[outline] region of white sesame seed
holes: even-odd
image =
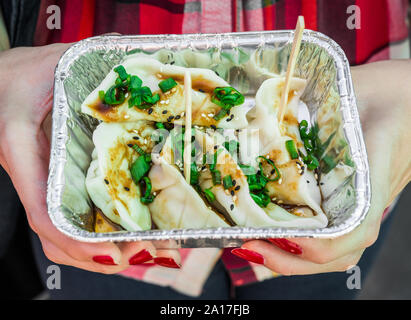
[[[236,201],[237,200],[237,196],[235,194],[232,199],[234,200],[232,201]]]

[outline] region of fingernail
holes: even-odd
[[[180,264],[179,266],[172,258],[160,257],[156,257],[158,258],[154,258],[154,262],[158,265],[165,267],[172,268],[180,268]]]
[[[129,264],[132,265],[142,264],[143,263],[153,259],[152,255],[146,250],[144,249],[142,250],[133,256],[129,259]]]
[[[114,261],[112,257],[110,256],[104,255],[100,255],[102,256],[95,256],[92,258],[95,262],[106,265],[117,265]]]
[[[278,238],[276,239],[268,239],[268,241],[269,241],[281,249],[288,252],[293,254],[298,255],[302,254],[302,248],[297,244],[286,239],[282,238]]]
[[[249,261],[252,262],[259,264],[264,264],[264,257],[260,254],[256,252],[246,249],[240,248],[236,248],[232,250],[231,253],[239,257]]]

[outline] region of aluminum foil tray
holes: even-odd
[[[71,238],[87,242],[152,240],[162,247],[229,247],[241,245],[243,239],[258,238],[297,237],[330,238],[337,237],[349,232],[358,226],[365,217],[370,205],[371,192],[367,156],[358,114],[348,61],[342,49],[331,39],[320,33],[308,30],[304,31],[303,40],[294,75],[308,80],[308,85],[301,99],[307,104],[312,122],[317,122],[321,141],[332,140],[331,157],[349,164],[350,170],[345,170],[345,175],[338,172],[339,185],[328,185],[326,180],[320,187],[325,197],[322,206],[329,219],[328,227],[320,229],[231,227],[212,229],[154,230],[133,232],[125,231],[106,233],[93,233],[93,215],[92,204],[85,187],[85,176],[90,163],[93,148],[92,133],[98,122],[79,111],[82,101],[102,80],[112,67],[120,62],[125,55],[138,52],[152,56],[164,63],[174,63],[185,66],[210,68],[242,92],[252,97],[264,79],[273,74],[285,73],[290,52],[293,30],[221,34],[122,36],[102,36],[86,39],[71,46],[61,58],[55,72],[55,78],[51,154],[48,183],[47,200],[49,216],[56,227]],[[259,70],[258,75],[248,72],[250,64]]]

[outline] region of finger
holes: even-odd
[[[160,240],[153,242],[157,249],[156,257],[154,260],[155,263],[162,266],[172,268],[181,268],[181,258],[179,250],[179,246],[175,240]]]
[[[65,252],[58,247],[47,239],[39,237],[42,245],[43,251],[48,259],[53,262],[62,265],[67,265],[72,266],[83,269],[89,271],[102,273],[107,274],[114,274],[122,271],[126,269],[129,265],[117,264],[114,265],[110,264],[105,264],[94,261],[79,261],[74,259]]]
[[[357,250],[366,248],[372,245],[377,240],[381,223],[381,217],[384,210],[382,205],[372,205],[370,212],[360,226],[355,229],[351,232],[338,238],[330,239],[300,238],[287,239],[287,240],[300,246],[302,250],[301,258],[316,263],[323,264],[347,255]],[[372,211],[378,211],[377,215]]]
[[[357,264],[364,250],[359,250],[342,257],[336,260],[323,264],[319,264],[305,260],[299,257],[288,253],[266,242],[259,240],[254,240],[244,244],[242,248],[256,252],[264,257],[264,265],[270,269],[282,275],[299,275],[323,273],[327,272],[344,271]]]
[[[127,265],[136,265],[148,262],[152,262],[153,258],[156,257],[156,248],[151,242],[147,241],[138,241],[136,242],[123,242],[117,244],[121,251],[123,259],[122,262]]]

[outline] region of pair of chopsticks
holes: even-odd
[[[287,105],[291,79],[294,73],[296,63],[301,44],[302,36],[305,27],[304,16],[299,16],[297,20],[296,28],[295,30],[290,57],[288,63],[283,90],[282,92],[278,114],[278,118],[280,129],[281,129],[283,120]],[[191,73],[187,70],[184,77],[185,124],[184,147],[184,175],[187,183],[190,184],[191,164],[191,138],[192,116],[192,101],[191,90],[192,86],[191,81]]]

